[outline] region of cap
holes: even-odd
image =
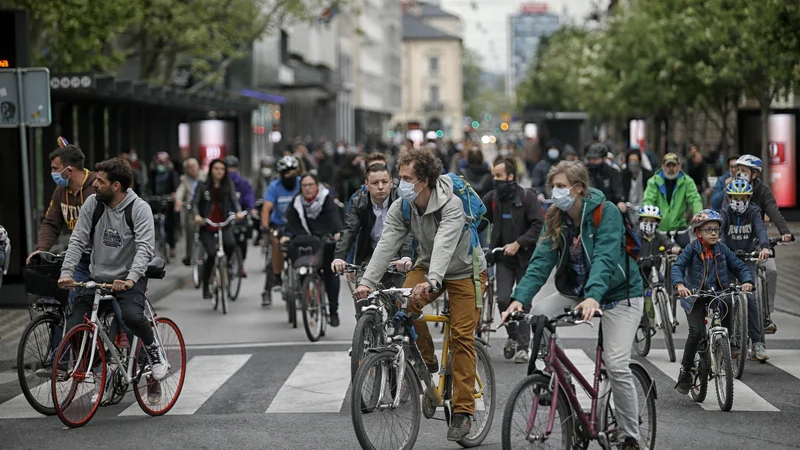
[[[678,165],[680,164],[680,160],[678,156],[676,154],[672,153],[668,153],[663,157],[662,164],[664,165],[673,164]]]

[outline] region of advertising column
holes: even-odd
[[[771,139],[769,146],[771,189],[776,199],[779,208],[793,208],[797,206],[796,191],[796,119],[794,114],[774,114],[769,117],[769,135]]]

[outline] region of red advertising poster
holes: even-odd
[[[797,206],[796,191],[796,171],[797,167],[796,146],[796,119],[794,114],[776,114],[769,117],[769,133],[771,141],[769,145],[771,187],[779,208],[793,208]]]
[[[201,169],[207,172],[210,162],[216,159],[221,159],[226,156],[225,147],[224,145],[202,145],[200,147]]]

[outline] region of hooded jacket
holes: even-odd
[[[94,240],[90,241],[93,214],[98,202],[96,195],[89,196],[85,202],[74,230],[71,236],[61,271],[61,277],[71,277],[82,254],[87,253],[91,250],[90,278],[96,281],[109,283],[115,280],[130,280],[136,282],[145,275],[148,263],[153,259],[155,242],[154,221],[150,206],[129,188],[123,200],[114,208],[106,207],[95,228]],[[124,211],[129,204],[133,204],[132,215],[134,227],[132,231],[126,221]]]
[[[615,204],[625,201],[628,193],[623,193],[620,172],[610,165],[604,163],[596,168],[589,168],[590,182],[592,186],[602,191],[606,198],[610,201]]]
[[[759,178],[751,182],[753,189],[753,194],[750,201],[761,209],[762,217],[766,214],[775,225],[782,235],[791,234],[791,232],[777,205],[776,199],[770,188],[766,185]],[[728,196],[723,194],[722,209],[726,209],[729,203]]]
[[[643,284],[637,263],[627,255],[623,246],[626,234],[620,211],[613,203],[607,202],[603,192],[590,187],[588,197],[584,197],[579,232],[589,265],[589,273],[584,286],[585,298],[595,298],[601,305],[643,296]],[[526,305],[530,305],[533,298],[547,281],[554,267],[556,268],[555,283],[557,290],[564,295],[572,296],[573,286],[567,285],[569,260],[566,238],[568,234],[567,225],[563,223],[560,235],[561,242],[557,250],[553,252],[553,243],[547,236],[547,224],[542,229],[542,237],[536,247],[525,274],[513,292],[512,299],[519,301]],[[594,209],[603,204],[603,217],[599,227],[595,227],[593,216]]]
[[[48,251],[56,242],[64,226],[71,231],[75,228],[83,205],[86,199],[94,194],[93,184],[97,177],[96,173],[84,169],[85,177],[80,190],[74,192],[68,187],[57,186],[53,194],[43,222],[39,230],[36,249],[40,251]]]
[[[360,283],[372,289],[376,288],[393,256],[398,252],[410,233],[414,235],[419,246],[417,264],[427,267],[429,278],[441,284],[445,280],[473,279],[472,253],[470,255],[470,230],[465,230],[466,218],[461,199],[453,193],[453,182],[446,174],[438,178],[425,211],[420,213],[418,208],[412,203],[411,208],[410,229],[406,227],[402,216],[401,201],[393,202],[389,210],[385,223],[383,233]],[[480,271],[486,270],[486,263],[483,252],[478,252]],[[436,211],[441,211],[441,220],[437,222]]]
[[[721,227],[720,240],[734,252],[738,251],[751,252],[757,249],[769,249],[769,242],[766,227],[763,221],[761,209],[751,202],[746,210],[741,214],[736,213],[729,204],[721,211],[722,222]]]
[[[688,225],[686,215],[687,205],[691,208],[692,215],[696,214],[703,209],[702,199],[693,180],[681,171],[676,181],[670,202],[667,201],[665,176],[662,170],[658,170],[648,181],[645,190],[642,204],[658,206],[662,213],[662,219],[659,225],[659,230],[664,232],[675,231]]]

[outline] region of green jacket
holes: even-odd
[[[702,199],[693,180],[682,171],[677,179],[671,202],[667,202],[665,178],[662,170],[658,170],[649,180],[643,196],[642,205],[655,205],[661,210],[662,218],[658,229],[663,232],[673,231],[688,226],[686,215],[687,206],[691,207],[692,215],[696,214],[703,209]]]
[[[637,263],[627,255],[623,247],[625,232],[621,213],[615,205],[605,201],[605,195],[600,191],[591,187],[589,197],[584,199],[582,217],[580,228],[581,239],[590,265],[590,269],[584,288],[585,298],[593,298],[603,305],[613,302],[643,296],[643,285]],[[525,274],[513,292],[512,298],[528,305],[546,282],[554,267],[557,267],[555,280],[556,290],[565,295],[572,296],[572,286],[566,285],[569,254],[566,241],[567,225],[562,225],[561,242],[557,251],[552,251],[552,241],[546,237],[547,227],[546,223]],[[603,203],[603,214],[599,227],[595,227],[593,216],[594,209]]]

